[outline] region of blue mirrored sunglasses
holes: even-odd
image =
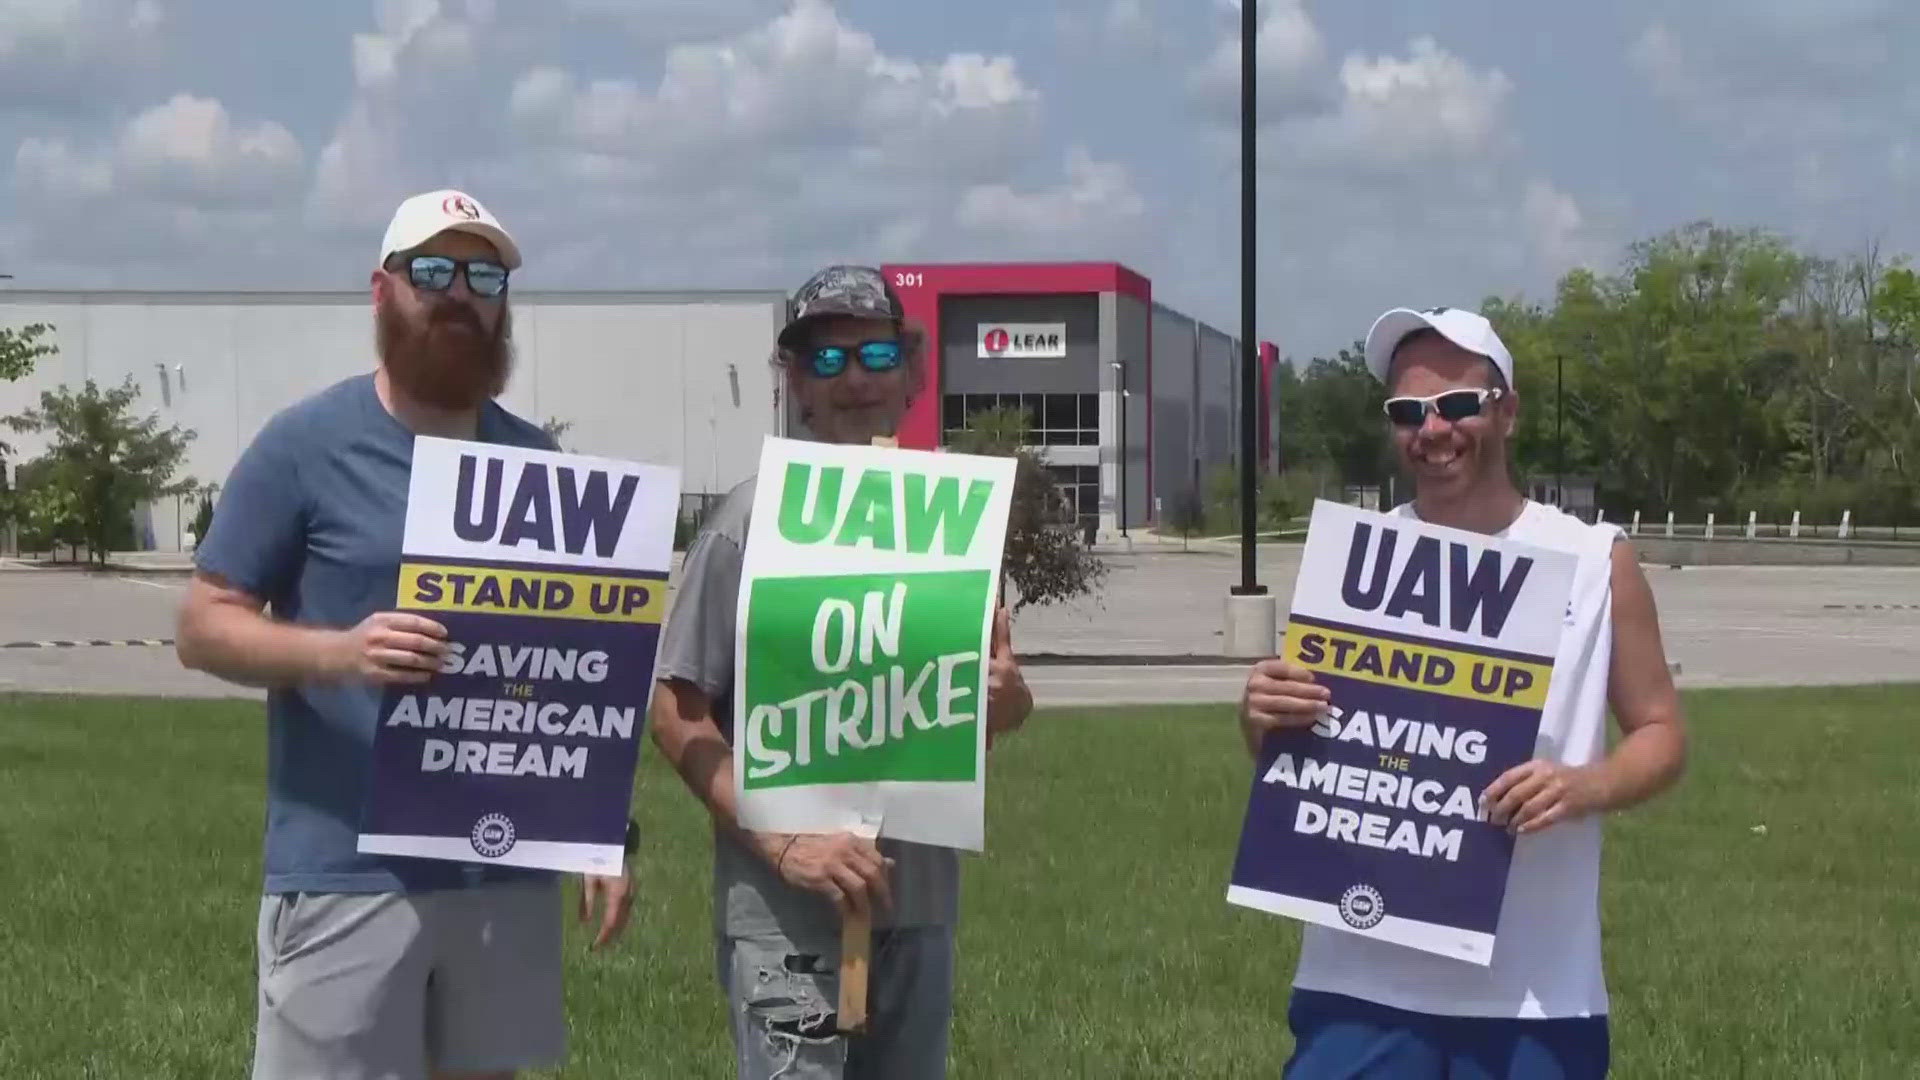
[[[893,340],[877,340],[860,343],[856,346],[826,345],[813,348],[808,358],[813,375],[822,378],[834,378],[846,369],[851,358],[857,356],[859,362],[867,371],[878,373],[892,370],[900,365],[903,355],[900,342]]]
[[[444,292],[451,288],[457,273],[464,270],[469,289],[477,296],[490,298],[498,296],[507,289],[509,272],[502,264],[488,260],[456,260],[447,256],[419,255],[408,260],[407,267],[410,282],[414,287],[425,291]]]

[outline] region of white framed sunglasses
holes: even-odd
[[[1502,398],[1504,391],[1499,388],[1462,388],[1424,397],[1398,396],[1387,399],[1383,404],[1383,411],[1394,425],[1402,427],[1420,427],[1430,411],[1450,423],[1483,414],[1489,402]]]

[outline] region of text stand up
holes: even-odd
[[[448,656],[428,682],[390,687],[383,693],[358,841],[359,852],[612,876],[624,871],[624,843],[666,597],[680,479],[677,470],[653,465],[479,442],[420,437],[415,439],[395,608],[435,620],[447,629]]]
[[[1312,727],[1269,733],[1259,751],[1227,899],[1232,903],[1482,966],[1490,966],[1516,838],[1481,817],[1476,798],[1499,776],[1534,756],[1579,554],[1320,501],[1314,504],[1282,653],[1332,694],[1324,715]]]

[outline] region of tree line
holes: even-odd
[[[1694,520],[1714,511],[1723,521],[1756,510],[1764,520],[1783,521],[1798,509],[1811,521],[1834,522],[1847,509],[1859,525],[1920,522],[1920,279],[1902,258],[1887,258],[1876,247],[1839,259],[1800,251],[1775,233],[1700,222],[1635,243],[1615,273],[1577,269],[1562,277],[1550,302],[1492,297],[1482,307],[1514,355],[1522,413],[1512,466],[1522,484],[1563,474],[1594,479],[1599,507],[1612,520],[1669,511]],[[1356,423],[1355,417],[1378,418],[1383,390],[1366,372],[1359,341],[1336,354],[1276,372],[1282,468],[1310,472],[1324,485],[1385,485],[1394,467],[1381,422]]]

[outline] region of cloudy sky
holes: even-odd
[[[412,190],[467,186],[516,231],[531,261],[516,281],[526,288],[789,287],[825,260],[1120,259],[1151,277],[1158,298],[1238,331],[1237,4],[1221,0],[344,0],[299,4],[236,0],[0,0],[0,242],[0,266],[16,287],[359,288],[392,204]],[[1488,293],[1542,297],[1571,265],[1614,266],[1631,240],[1699,218],[1777,228],[1823,251],[1920,249],[1912,191],[1920,173],[1920,6],[1905,0],[1619,0],[1606,4],[1516,4],[1508,0],[1272,0],[1261,8],[1260,332],[1299,358],[1351,341],[1385,305],[1473,304]]]

